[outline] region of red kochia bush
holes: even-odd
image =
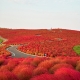
[[[10,71],[10,67],[6,65],[2,65],[4,66],[1,66],[0,71]]]
[[[42,62],[37,66],[40,67],[44,67],[45,69],[49,69],[54,65],[54,61],[52,60],[46,60]]]
[[[32,74],[34,67],[33,67],[29,65],[18,65],[13,71],[14,74],[21,80],[29,80],[32,76]]]
[[[4,63],[5,59],[4,58],[0,58],[0,66]]]
[[[18,61],[12,60],[13,61],[9,61],[7,65],[8,69],[11,71],[19,64]]]
[[[35,66],[35,67],[39,65],[37,64],[39,64],[43,61],[47,59],[43,57],[44,58],[40,57],[37,57],[32,60],[34,61],[31,61],[31,65]]]
[[[42,67],[40,67],[36,68],[33,72],[33,76],[40,75],[41,74],[48,73],[48,70]]]
[[[0,80],[19,80],[14,74],[8,71],[4,71],[6,72],[0,72]]]
[[[16,66],[19,64],[19,61],[14,59],[6,59],[7,63],[6,65],[1,66],[0,71],[12,71],[15,67]]]
[[[80,71],[80,59],[78,62],[77,60],[76,70]]]
[[[58,80],[54,78],[53,79],[53,75],[47,74],[41,74],[43,75],[36,76],[30,79],[31,80]]]
[[[77,71],[69,68],[61,68],[57,70],[54,74],[55,77],[59,80],[80,80],[80,72]]]
[[[76,60],[73,56],[73,58],[66,58],[62,61],[68,64],[70,64],[74,67],[76,67],[77,59]]]
[[[19,64],[23,65],[27,64],[26,65],[32,64],[31,63],[33,60],[33,58],[29,58],[31,57],[23,59],[23,61]]]
[[[50,73],[54,73],[57,69],[63,68],[61,67],[72,68],[73,70],[73,66],[69,64],[63,63],[58,63],[60,64],[56,64],[52,67],[51,68],[49,71]]]

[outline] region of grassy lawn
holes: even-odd
[[[2,41],[4,40],[0,39],[0,43],[4,42]]]
[[[76,45],[76,47],[75,45],[73,49],[79,56],[80,54],[80,45]]]

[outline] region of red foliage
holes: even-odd
[[[21,80],[28,80],[32,77],[32,73],[34,69],[34,67],[27,65],[18,65],[13,71],[14,74]]]
[[[31,65],[35,66],[36,68],[38,65],[39,64],[43,61],[47,59],[43,57],[44,58],[37,57],[32,60],[34,61],[31,61]]]
[[[49,30],[45,29],[39,30],[27,30],[21,29],[23,30],[18,29],[20,30],[5,29],[0,29],[0,35],[3,37],[8,39],[8,41],[4,43],[7,44],[9,46],[11,44],[22,44],[22,46],[18,48],[20,50],[26,53],[31,54],[42,56],[54,57],[57,56],[79,56],[75,53],[77,52],[74,52],[73,48],[75,45],[79,45],[80,43],[80,38],[78,37],[80,34],[80,32],[78,31],[71,30],[61,29],[55,29]],[[5,52],[8,57],[11,54],[3,50],[1,50],[1,54],[5,54]]]
[[[54,61],[52,60],[46,60],[42,62],[38,65],[38,67],[42,67],[48,70],[54,65]]]
[[[26,65],[24,64],[29,65],[30,65],[33,60],[33,58],[25,58],[24,60],[23,58],[23,62],[22,60],[20,64],[22,65]]]
[[[36,68],[33,72],[33,76],[40,75],[41,74],[48,73],[48,70],[47,69],[42,67],[40,67]]]
[[[69,64],[63,63],[58,63],[60,64],[55,64],[54,66],[50,68],[49,72],[52,73],[53,73],[58,69],[62,68],[63,67],[68,68],[72,68],[73,70],[73,66]]]
[[[8,79],[4,79],[7,78],[4,76],[8,76],[8,74],[9,73],[5,73],[3,72],[8,72],[12,74],[18,78],[20,79],[18,80],[31,80],[29,79],[34,80],[42,80],[40,79],[46,80],[50,80],[48,79],[53,80],[74,80],[72,79],[76,80],[80,80],[79,77],[80,77],[80,73],[79,71],[80,67],[77,66],[80,64],[80,57],[62,57],[50,58],[44,57],[28,58],[12,58],[4,57],[0,57],[0,59],[2,62],[1,66],[0,67],[0,74],[2,73],[3,76],[0,78],[4,78],[1,80],[10,80],[13,79],[13,77],[10,79],[9,78],[10,77],[7,77]],[[71,64],[66,62],[70,62],[69,61],[71,62],[72,60],[76,60],[75,64],[76,64],[75,68],[72,64],[74,63]],[[61,68],[64,67],[66,68]],[[53,73],[55,74],[50,74]]]
[[[78,60],[77,61],[74,57],[72,58],[65,58],[62,62],[72,65],[74,67],[76,67],[76,64]]]
[[[0,80],[19,80],[14,74],[8,71],[2,72],[0,70]]]
[[[19,46],[19,50],[20,50],[27,53],[38,55],[45,56],[45,55],[48,56],[53,56],[51,57],[58,56],[77,56],[77,55],[73,50],[74,45],[76,45],[80,43],[79,41],[80,39],[76,36],[79,35],[78,32],[74,31],[70,31],[70,32],[67,30],[62,30],[62,32],[61,33],[55,32],[57,33],[52,33],[52,32],[53,31],[49,32],[50,33],[52,34],[50,35],[51,34],[47,34],[48,33],[48,31],[46,32],[47,36],[44,36],[43,34],[41,35],[45,38],[42,39],[41,37],[42,36],[37,36],[37,39],[39,37],[39,40],[37,40],[34,36],[32,37],[34,38],[30,39],[34,41],[29,41],[29,44],[21,46],[20,48]],[[74,35],[70,33],[74,33],[73,32],[77,34],[74,36],[72,36]],[[69,40],[70,35],[71,37]],[[33,39],[35,38],[36,40]],[[75,40],[76,38],[76,42]]]
[[[4,63],[5,59],[4,58],[0,58],[0,66]]]
[[[0,57],[1,55],[6,56],[6,57],[11,55],[10,52],[9,52],[5,49],[10,45],[5,45],[1,47],[0,48]]]
[[[12,60],[10,60],[7,65],[8,69],[11,71],[19,64],[18,61]]]
[[[80,59],[78,62],[77,60],[76,70],[80,71]]]
[[[4,42],[5,45],[1,47],[0,48],[0,80],[18,80],[19,77],[19,80],[53,80],[80,80],[80,57],[74,52],[73,47],[76,45],[80,45],[80,31],[67,30],[63,29],[58,29],[46,30],[48,29],[40,30],[19,30],[5,29],[1,29],[0,27],[0,35],[9,40],[6,42]],[[17,44],[22,45],[18,47],[18,51],[19,50],[26,53],[41,56],[46,56],[42,58],[41,57],[33,58],[22,58],[18,59],[12,58],[14,59],[7,57],[11,55],[6,49],[7,47],[12,44]],[[53,58],[50,58],[51,56]],[[64,67],[66,68],[61,68]],[[55,74],[50,74],[53,73]],[[49,58],[47,58],[48,56]]]
[[[59,80],[80,80],[80,72],[77,71],[70,68],[61,68],[57,70],[54,74],[55,77]]]
[[[52,75],[48,74],[43,74],[38,76],[37,76],[30,79],[31,80],[56,80],[58,79],[53,79]]]

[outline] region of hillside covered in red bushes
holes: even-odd
[[[6,29],[4,30],[5,29],[1,30],[0,34],[5,38],[9,39],[8,40],[8,41],[4,43],[7,45],[12,45],[10,44],[16,45],[21,44],[23,45],[18,48],[18,49],[23,52],[30,54],[42,56],[46,56],[45,55],[48,57],[63,56],[78,56],[74,50],[73,49],[74,46],[79,45],[80,45],[80,38],[79,34],[80,36],[80,31],[69,30],[63,29],[53,29],[49,30],[45,29],[39,30],[12,30],[8,29],[7,31]]]
[[[48,58],[44,57],[40,58],[42,57],[30,58],[14,58],[0,57],[0,80],[80,80],[80,58],[78,57],[62,57]]]
[[[10,29],[0,28],[0,36],[4,38],[0,38],[4,41],[0,43],[0,80],[43,80],[41,79],[46,80],[80,80],[80,31],[73,30],[61,29],[49,29],[51,30],[45,29],[32,30],[26,29]],[[13,58],[11,57],[11,53],[6,50],[10,45],[19,45],[17,49],[22,52],[26,53],[27,54],[36,55],[38,56],[34,58],[28,57],[30,58]],[[77,47],[77,48],[74,47],[78,46]]]

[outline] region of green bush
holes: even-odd
[[[79,56],[80,54],[80,45],[77,45],[73,47],[73,49]]]
[[[4,42],[2,41],[4,40],[0,39],[0,43]]]

